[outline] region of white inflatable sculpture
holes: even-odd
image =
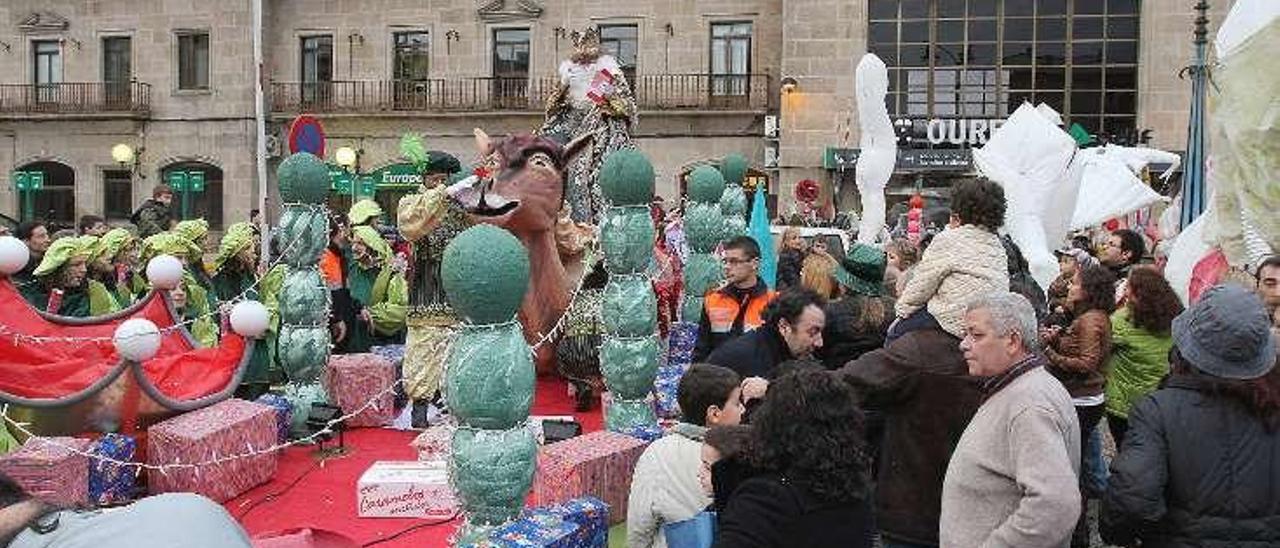
[[[1065,238],[1075,206],[1081,164],[1071,162],[1076,152],[1076,142],[1029,103],[1023,103],[992,136],[985,146],[973,150],[973,159],[980,172],[1003,187],[1008,201],[1005,228],[1028,260],[1033,277],[1042,288],[1047,288],[1058,273],[1057,262],[1051,252],[1051,246]]]
[[[1083,166],[1078,197],[1069,230],[1078,230],[1100,225],[1110,219],[1123,216],[1166,199],[1136,176],[1152,161],[1174,163],[1162,176],[1167,178],[1180,160],[1178,155],[1154,149],[1107,145],[1079,151],[1077,159]]]
[[[862,213],[859,224],[858,241],[865,244],[873,244],[885,225],[886,207],[885,189],[896,164],[896,135],[888,115],[885,101],[888,89],[887,69],[882,60],[874,54],[865,54],[856,68],[856,100],[859,117],[860,135],[860,153],[856,163],[856,184],[861,197]]]

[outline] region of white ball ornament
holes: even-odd
[[[237,303],[231,310],[229,319],[232,329],[241,336],[249,338],[259,338],[267,330],[269,321],[269,313],[263,304],[254,300],[247,300]]]
[[[20,271],[27,265],[30,256],[30,252],[27,246],[19,239],[11,236],[0,237],[0,272],[6,275],[11,275]]]
[[[113,342],[117,352],[123,359],[135,362],[141,362],[149,359],[156,355],[161,345],[161,333],[155,324],[149,320],[142,318],[134,318],[122,322],[114,332]]]
[[[156,289],[169,290],[176,288],[183,278],[183,266],[180,260],[170,255],[159,255],[151,260],[146,267],[147,278]]]

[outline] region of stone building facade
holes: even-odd
[[[594,25],[606,30],[607,47],[623,58],[641,105],[635,140],[656,162],[659,195],[678,198],[681,174],[693,166],[736,151],[750,158],[781,212],[791,209],[793,185],[804,178],[821,182],[827,199],[848,174],[832,166],[833,150],[857,147],[853,68],[865,51],[887,52],[884,29],[893,28],[900,43],[921,32],[926,44],[895,45],[890,67],[897,70],[911,47],[945,50],[948,29],[968,27],[968,56],[1010,44],[1021,26],[1036,28],[1026,42],[1037,44],[1036,67],[1052,56],[1054,24],[1088,33],[1085,23],[1112,21],[1136,25],[1133,90],[1096,92],[1103,103],[1117,97],[1119,121],[1149,132],[1151,145],[1173,151],[1184,148],[1190,85],[1176,74],[1191,59],[1192,2],[1171,0],[688,0],[275,0],[263,3],[269,173],[287,150],[289,122],[301,112],[319,117],[328,135],[328,157],[341,145],[359,149],[359,173],[394,170],[400,136],[409,130],[423,134],[429,146],[472,160],[471,129],[478,126],[493,134],[535,130],[542,121],[542,101],[554,86],[556,68],[572,49],[570,32]],[[210,217],[215,227],[244,219],[258,202],[255,164],[252,0],[201,2],[185,0],[14,0],[0,4],[0,213],[19,218],[23,197],[14,188],[15,173],[43,171],[45,187],[34,195],[35,214],[67,221],[89,212],[120,220],[174,172],[205,174],[206,190],[192,195],[192,212]],[[918,103],[911,87],[918,84],[904,66],[894,115],[922,119],[955,113],[935,96]],[[1062,112],[1076,92],[1067,83],[1042,96]],[[137,152],[134,162],[116,164],[110,149],[123,142]],[[1000,75],[997,102],[1009,105],[1017,95]],[[1211,28],[1226,14],[1228,2],[1213,3]],[[1001,29],[987,45],[977,35],[995,24]],[[931,87],[940,79],[938,66],[929,63]],[[1094,116],[1099,132],[1112,118]],[[794,79],[794,89],[781,90],[783,78]],[[1059,74],[1076,74],[1068,60]],[[1091,99],[1079,94],[1076,109]]]

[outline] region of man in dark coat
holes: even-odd
[[[815,349],[822,347],[822,333],[825,322],[822,299],[809,289],[792,288],[782,292],[767,305],[763,313],[764,325],[727,342],[716,349],[706,358],[706,362],[732,369],[745,379],[755,377],[771,379],[778,365],[788,360],[811,357]]]
[[[981,401],[980,379],[970,376],[957,338],[934,326],[907,333],[884,348],[867,353],[835,372],[856,389],[866,407],[884,414],[884,432],[878,471],[876,502],[877,523],[887,546],[898,545],[937,546],[943,481],[952,452]]]
[[[134,213],[130,221],[138,227],[138,236],[140,240],[156,234],[170,230],[174,224],[174,220],[170,208],[173,197],[173,190],[167,184],[159,184],[153,189],[152,198],[144,202]]]

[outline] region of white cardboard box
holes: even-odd
[[[459,504],[448,480],[447,462],[439,461],[377,461],[361,475],[357,485],[358,517],[423,518],[450,518],[458,511]]]

